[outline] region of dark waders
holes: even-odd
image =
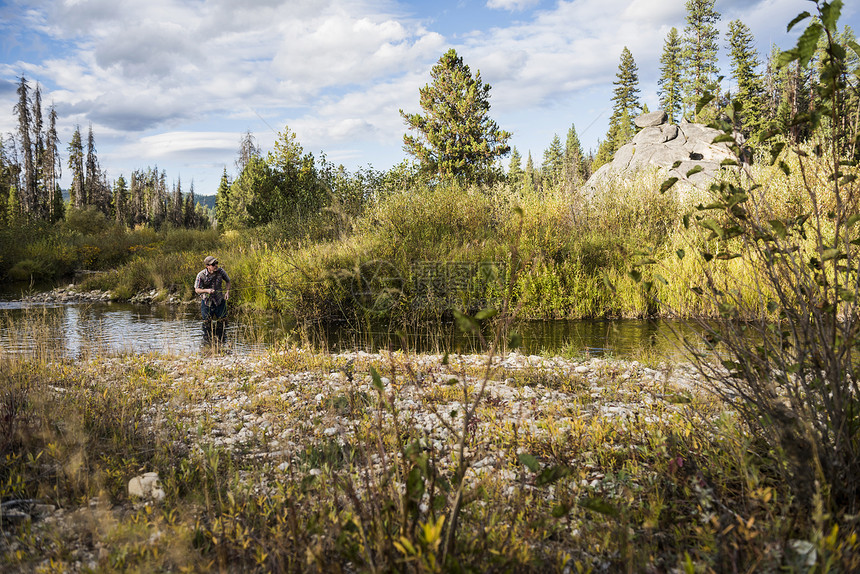
[[[201,312],[203,319],[203,339],[204,345],[220,346],[224,344],[227,310],[227,301],[223,299],[219,305],[210,305],[208,297],[201,304]]]

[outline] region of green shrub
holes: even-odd
[[[860,337],[860,238],[856,224],[860,219],[860,181],[856,162],[848,157],[852,150],[840,149],[840,142],[857,140],[840,119],[850,111],[845,106],[846,49],[835,42],[839,4],[817,3],[819,17],[810,24],[796,48],[782,55],[784,65],[819,56],[822,76],[815,92],[820,101],[814,112],[793,118],[794,124],[810,129],[812,142],[804,146],[797,145],[778,153],[782,142],[774,141],[772,179],[715,182],[709,189],[710,197],[688,219],[705,234],[688,252],[703,270],[691,289],[706,307],[717,310],[716,318],[698,323],[703,339],[687,342],[687,348],[705,379],[747,423],[762,445],[779,460],[777,468],[791,488],[801,513],[809,513],[818,498],[841,520],[854,521],[860,508],[860,394],[858,390]],[[729,138],[737,127],[725,121],[720,127]]]
[[[65,222],[64,223],[65,227],[74,232],[83,235],[95,235],[100,233],[107,229],[112,223],[99,209],[94,206],[88,206],[82,209],[71,207],[67,210]]]

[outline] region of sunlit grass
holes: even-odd
[[[482,356],[390,354],[332,354],[290,344],[251,358],[91,355],[76,364],[45,352],[28,356],[0,354],[4,383],[1,500],[35,499],[62,510],[62,518],[4,525],[0,563],[9,571],[69,567],[83,556],[87,567],[116,571],[148,569],[211,571],[226,567],[250,571],[334,569],[347,562],[360,571],[428,571],[458,568],[534,571],[667,570],[691,567],[696,571],[781,567],[793,563],[790,540],[809,540],[820,558],[850,570],[859,558],[852,523],[835,523],[833,517],[795,515],[788,485],[778,481],[780,459],[751,441],[739,420],[714,398],[698,389],[684,366],[649,368],[637,362],[519,356],[516,368],[497,357],[489,370]],[[454,546],[445,565],[438,563],[456,492],[454,482],[459,462],[457,438],[466,402],[486,383],[486,393],[466,430],[468,463]],[[127,480],[144,471],[158,471],[166,496],[161,503],[144,503],[128,498]],[[377,390],[373,372],[382,376]]]

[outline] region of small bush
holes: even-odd
[[[72,231],[84,235],[96,235],[106,230],[112,223],[99,209],[94,206],[88,206],[82,209],[70,207],[66,213],[65,226]]]

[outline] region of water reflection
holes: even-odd
[[[48,351],[70,357],[91,353],[148,352],[192,354],[208,350],[204,345],[200,318],[196,306],[184,308],[156,307],[115,303],[32,306],[13,301],[0,301],[0,343],[6,351],[17,353]],[[409,326],[338,323],[325,325],[313,324],[301,326],[277,315],[234,315],[228,321],[224,337],[226,352],[241,353],[264,350],[276,344],[308,344],[335,352],[350,350],[406,349],[427,352],[474,352],[482,349],[476,337],[464,336],[452,323],[435,323]],[[522,336],[521,352],[532,354],[542,353],[581,356],[589,355],[628,358],[646,356],[676,359],[683,357],[678,345],[679,337],[695,336],[694,330],[683,323],[663,320],[584,320],[580,321],[531,321],[518,324],[515,328]]]
[[[8,351],[17,353],[56,352],[69,357],[76,357],[89,353],[116,353],[120,352],[141,353],[153,352],[187,354],[205,350],[200,317],[193,310],[120,304],[79,304],[56,306],[30,306],[9,302],[0,302],[0,344]],[[252,336],[240,321],[234,321],[225,329],[226,350],[239,353],[261,350],[272,344],[275,340]],[[273,331],[265,326],[259,331],[268,331],[274,336]]]

